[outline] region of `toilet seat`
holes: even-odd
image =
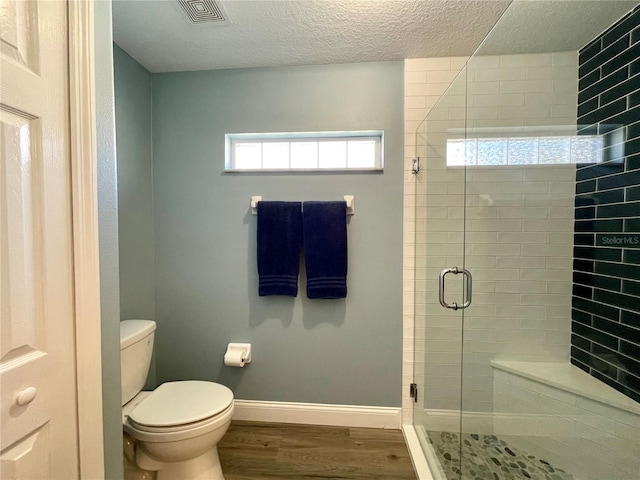
[[[138,430],[150,432],[174,432],[196,428],[201,424],[209,423],[210,419],[228,410],[233,405],[233,393],[225,386],[211,382],[201,381],[179,381],[163,383],[132,410],[128,415],[130,424]]]
[[[169,427],[161,427],[139,426],[134,424],[128,416],[123,423],[123,430],[130,435],[137,441],[168,443],[196,438],[202,435],[206,435],[217,429],[224,428],[225,432],[233,416],[234,410],[234,402],[228,408],[216,415],[191,424]]]
[[[133,429],[139,432],[143,432],[151,434],[165,434],[185,432],[196,432],[202,429],[205,430],[209,428],[211,424],[218,423],[218,418],[225,418],[228,414],[233,412],[233,404],[228,407],[222,412],[211,417],[208,417],[199,421],[182,425],[163,427],[158,427],[142,425],[136,423],[129,418],[128,424]]]

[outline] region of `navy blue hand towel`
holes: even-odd
[[[305,265],[307,276],[307,296],[311,299],[326,299],[345,298],[347,294],[346,276],[347,272],[347,241],[346,218],[346,202],[342,201],[334,202],[303,202],[303,224]]]
[[[281,295],[296,297],[298,290],[298,279],[300,260],[300,252],[302,241],[302,225],[301,202],[273,202],[259,201],[257,208],[257,259],[259,279],[259,296]]]

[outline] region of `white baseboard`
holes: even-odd
[[[358,406],[304,403],[286,402],[241,400],[236,398],[235,405],[234,420],[321,425],[377,428],[396,429],[401,429],[401,408],[390,407]]]

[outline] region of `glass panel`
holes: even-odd
[[[372,168],[376,167],[375,160],[376,142],[372,140],[362,140],[358,141],[348,141],[347,160],[348,158],[348,168]]]
[[[604,144],[605,136],[588,136],[557,137],[553,136],[534,136],[526,138],[478,139],[455,139],[447,141],[447,163],[448,167],[467,165],[529,165],[540,164],[545,165],[574,163],[581,164],[597,163],[624,157],[624,142],[613,143],[605,149]]]
[[[318,164],[318,142],[291,142],[291,168],[297,169],[310,168],[317,168]]]
[[[505,165],[508,163],[507,150],[507,141],[499,139],[483,139],[477,141],[477,165]]]
[[[285,169],[289,168],[289,142],[279,142],[277,143],[263,143],[263,168],[268,169]]]
[[[466,139],[465,142],[465,165],[477,165],[477,141],[474,139]]]
[[[612,248],[612,239],[631,242],[640,232],[638,164],[638,103],[633,89],[623,92],[631,62],[637,61],[632,40],[640,20],[638,1],[514,1],[466,66],[464,73],[438,101],[416,132],[417,155],[421,158],[421,171],[415,178],[415,256],[414,309],[415,344],[414,377],[419,389],[413,421],[435,479],[533,479],[573,480],[636,479],[640,470],[640,375],[631,367],[640,360],[628,346],[637,343],[638,292],[630,287],[628,275],[638,265],[636,249]],[[460,261],[474,276],[473,303],[461,313],[443,309],[438,302],[437,274],[445,267],[458,266]],[[465,298],[463,286],[446,281],[446,299]],[[454,108],[465,108],[464,122],[456,125],[454,118],[461,118]],[[625,329],[610,327],[625,322]]]
[[[447,153],[446,151],[447,165],[450,166],[464,166],[466,163],[466,155],[465,148],[466,142],[461,139],[456,140],[451,140],[447,142]]]
[[[381,170],[383,164],[382,147],[384,131],[338,131],[337,132],[271,133],[261,133],[225,134],[225,169],[237,170],[254,169],[325,169],[346,170],[350,169],[373,170]]]
[[[466,91],[467,116],[466,139],[477,139],[477,164],[467,154],[464,265],[474,276],[473,304],[463,311],[461,401],[461,427],[441,437],[441,443],[454,459],[457,445],[461,447],[459,461],[442,461],[449,479],[497,478],[575,480],[632,479],[640,472],[640,403],[640,396],[619,372],[626,369],[614,360],[626,356],[612,343],[603,346],[601,315],[617,323],[626,307],[640,315],[637,298],[621,305],[616,269],[625,268],[623,252],[598,244],[599,229],[622,229],[622,223],[610,220],[626,212],[638,219],[640,210],[630,214],[620,189],[622,175],[629,167],[629,148],[625,151],[626,126],[599,120],[608,119],[636,122],[638,116],[613,110],[616,101],[622,110],[628,106],[626,93],[615,99],[617,84],[612,72],[626,68],[625,48],[600,51],[619,39],[621,46],[640,19],[640,11],[622,27],[607,31],[611,24],[635,6],[638,2],[540,1],[514,1],[468,64]],[[592,395],[618,399],[629,407],[624,413],[605,403],[594,402]],[[623,433],[615,427],[622,418],[636,423]],[[607,36],[578,55],[579,50],[605,31]],[[610,75],[611,86],[593,87]],[[605,161],[596,167],[589,164]]]
[[[346,167],[347,151],[347,141],[326,141],[319,143],[319,168],[342,168]]]
[[[580,164],[587,163],[598,163],[602,161],[603,149],[603,139],[600,137],[586,137],[584,138],[576,137],[571,138],[571,159],[572,163]]]
[[[537,139],[529,139],[525,138],[521,139],[514,138],[508,140],[508,163],[511,165],[515,165],[536,164],[538,160],[538,146]]]
[[[539,163],[544,164],[562,164],[571,163],[571,140],[567,137],[549,137],[540,139],[539,144]]]
[[[242,169],[257,169],[261,168],[261,143],[239,143],[235,143],[235,168]]]
[[[476,161],[475,142],[466,143],[464,136],[464,97],[465,73],[464,69],[418,129],[416,153],[420,158],[420,173],[414,177],[416,214],[415,229],[415,295],[414,303],[415,341],[415,377],[418,388],[418,401],[414,406],[414,425],[432,471],[441,473],[439,478],[451,478],[460,467],[459,440],[461,389],[461,364],[462,310],[444,309],[439,302],[439,274],[443,269],[463,265],[465,163]],[[448,303],[463,303],[462,275],[448,274],[446,278],[445,298]]]

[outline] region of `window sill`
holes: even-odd
[[[224,169],[222,173],[235,174],[241,174],[245,173],[254,174],[258,173],[275,174],[313,174],[311,175],[320,174],[354,174],[373,173],[371,174],[383,173],[384,169],[382,168],[363,168],[359,169],[353,168],[345,169],[317,168],[312,169]]]

